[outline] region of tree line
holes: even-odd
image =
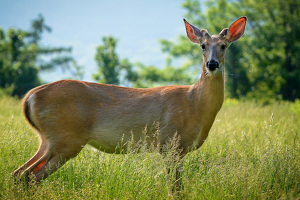
[[[300,98],[300,65],[298,61],[300,57],[300,1],[288,0],[208,0],[202,5],[199,0],[185,0],[182,6],[186,13],[184,17],[195,26],[206,29],[211,33],[217,34],[240,16],[248,16],[248,21],[245,36],[238,42],[233,44],[228,50],[226,61],[226,95],[231,98],[276,99],[294,100]],[[6,31],[0,29],[0,92],[15,96],[22,96],[30,89],[42,83],[38,75],[42,70],[49,70],[59,67],[73,71],[73,75],[79,79],[82,77],[84,67],[77,65],[71,54],[71,47],[58,47],[46,48],[41,46],[40,41],[44,32],[51,32],[51,28],[45,24],[44,18],[40,15],[37,19],[33,20],[29,31],[12,28]],[[164,39],[160,40],[162,51],[168,55],[166,65],[162,68],[155,66],[147,66],[142,63],[133,63],[127,58],[121,59],[116,52],[118,40],[112,36],[106,36],[102,38],[102,43],[97,47],[95,58],[98,68],[92,77],[96,82],[137,87],[150,87],[171,84],[193,84],[197,78],[194,74],[199,74],[200,66],[202,61],[201,50],[197,45],[191,44],[185,35],[180,35],[175,43]]]

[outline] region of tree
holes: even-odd
[[[247,44],[252,47],[247,49],[245,56],[247,56],[251,66],[253,69],[253,90],[253,94],[257,91],[264,95],[268,94],[275,97],[289,100],[293,100],[300,97],[300,64],[298,61],[300,57],[300,26],[299,22],[300,14],[300,1],[289,0],[285,1],[277,0],[256,1],[252,0],[244,0],[235,3],[239,10],[244,13],[249,17],[250,21],[249,25],[251,36]]]
[[[96,52],[95,59],[97,63],[98,67],[98,72],[95,74],[93,74],[93,78],[97,81],[101,83],[112,84],[119,85],[121,82],[125,84],[134,81],[136,81],[137,77],[137,74],[133,71],[133,67],[129,60],[127,59],[120,60],[116,52],[117,40],[111,36],[107,36],[109,37],[103,37],[102,39],[103,45],[98,46]]]
[[[11,28],[6,32],[0,27],[0,88],[10,95],[17,96],[21,96],[27,92],[28,90],[41,84],[41,80],[39,79],[38,74],[41,70],[50,70],[59,66],[64,68],[69,67],[69,62],[74,59],[68,54],[71,52],[71,48],[60,47],[56,48],[48,48],[42,47],[39,43],[42,37],[42,33],[45,31],[50,32],[51,28],[45,24],[44,19],[40,14],[37,19],[33,20],[31,26],[31,30],[26,31],[19,29]]]
[[[115,84],[119,84],[119,74],[121,67],[119,64],[119,59],[115,51],[117,41],[112,37],[111,36],[109,37],[103,37],[102,39],[103,43],[104,44],[97,47],[96,56],[95,54],[95,59],[97,63],[99,72],[93,76],[95,80],[99,81],[102,83]]]

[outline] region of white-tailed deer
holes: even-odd
[[[159,122],[159,132],[157,139],[159,144],[163,145],[176,134],[180,137],[179,146],[183,157],[191,149],[199,148],[207,137],[216,116],[222,105],[224,97],[224,73],[225,51],[228,46],[242,36],[245,29],[247,18],[242,16],[228,28],[223,29],[218,35],[210,35],[206,30],[197,28],[184,20],[187,35],[192,42],[200,45],[203,53],[203,60],[201,77],[195,84],[188,86],[170,86],[141,89],[69,80],[58,81],[35,88],[28,92],[23,101],[23,111],[26,119],[29,123],[39,134],[41,144],[36,154],[18,169],[14,173],[15,179],[27,182],[32,174],[37,182],[45,178],[68,160],[76,156],[87,143],[102,151],[113,154],[120,142],[130,140],[132,136],[137,139],[142,138],[145,127]],[[148,132],[151,136],[151,128],[148,128]]]

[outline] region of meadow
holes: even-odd
[[[105,154],[87,146],[82,150],[78,156],[68,162],[56,172],[43,181],[39,187],[33,185],[28,188],[13,184],[12,172],[35,154],[39,144],[38,137],[26,123],[21,113],[21,101],[8,97],[0,97],[0,199],[300,199],[300,102],[291,103],[287,102],[276,102],[269,105],[263,105],[248,101],[226,100],[214,123],[208,138],[201,148],[188,154],[184,161],[182,175],[183,189],[176,197],[172,192],[172,174],[168,174],[166,168],[167,162],[157,153],[151,153],[146,149],[139,154],[132,150],[129,154],[119,155]],[[166,159],[174,156],[171,150]]]

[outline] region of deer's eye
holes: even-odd
[[[225,50],[226,49],[226,45],[222,44],[224,45],[221,45],[221,50]]]
[[[205,50],[206,48],[205,44],[202,44],[201,46],[202,50]]]

